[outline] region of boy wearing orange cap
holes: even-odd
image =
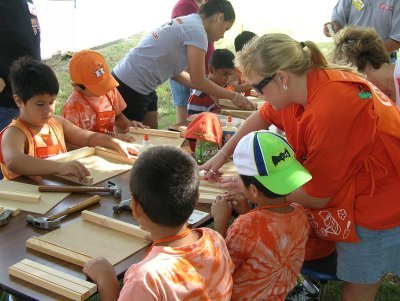
[[[84,129],[107,134],[129,142],[134,141],[133,137],[125,134],[118,134],[128,132],[130,126],[144,128],[143,124],[139,122],[129,120],[122,112],[126,107],[126,103],[116,88],[119,83],[114,79],[104,58],[100,53],[92,50],[82,50],[74,55],[71,60],[69,67],[71,80],[73,81],[74,90],[64,105],[62,112],[63,117],[67,119],[76,125]]]
[[[305,210],[301,205],[287,202],[285,196],[310,180],[311,176],[308,172],[294,157],[293,150],[283,137],[267,131],[250,132],[240,140],[234,152],[233,160],[241,179],[241,189],[246,199],[255,204],[256,208],[244,214],[240,215],[228,229],[228,222],[232,212],[232,205],[227,198],[218,198],[212,205],[211,212],[214,219],[214,229],[226,237],[225,241],[234,264],[232,300],[285,300],[286,296],[295,285],[304,259],[306,243],[310,227]]]

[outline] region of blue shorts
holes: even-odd
[[[171,79],[170,79],[169,83],[170,83],[171,92],[173,100],[174,105],[180,107],[187,107],[189,96],[190,98],[190,88],[175,81]]]
[[[356,230],[360,239],[360,243],[353,243],[337,242],[336,246],[338,254],[337,261],[337,277],[343,281],[360,284],[370,284],[377,283],[382,277],[388,273],[400,275],[400,227],[397,227],[385,230],[370,230],[356,225]]]

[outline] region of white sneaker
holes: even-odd
[[[319,292],[313,293],[309,292],[303,284],[298,284],[288,295],[286,298],[286,301],[319,301]]]

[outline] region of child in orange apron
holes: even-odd
[[[91,50],[82,50],[74,55],[71,60],[69,67],[71,80],[73,81],[74,90],[63,107],[62,112],[63,117],[67,119],[76,125],[84,129],[109,135],[131,143],[134,140],[132,136],[126,134],[131,126],[143,128],[143,124],[139,122],[129,120],[122,112],[126,107],[126,103],[117,89],[118,83],[111,74],[108,66],[103,56],[98,52]]]
[[[56,76],[50,67],[38,61],[23,56],[12,64],[10,76],[14,99],[20,110],[20,116],[0,133],[0,164],[5,178],[11,179],[20,175],[31,176],[39,176],[57,174],[76,177],[80,181],[91,174],[82,163],[77,161],[63,162],[58,162],[44,159],[67,151],[66,142],[79,147],[88,146],[101,146],[115,150],[127,157],[138,152],[132,145],[104,134],[83,130],[62,117],[54,116],[55,107],[59,86]]]

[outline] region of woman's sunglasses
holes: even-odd
[[[262,89],[270,83],[276,74],[275,72],[273,75],[266,77],[263,79],[257,84],[252,84],[252,86],[256,92],[260,93],[258,94],[263,94]]]

